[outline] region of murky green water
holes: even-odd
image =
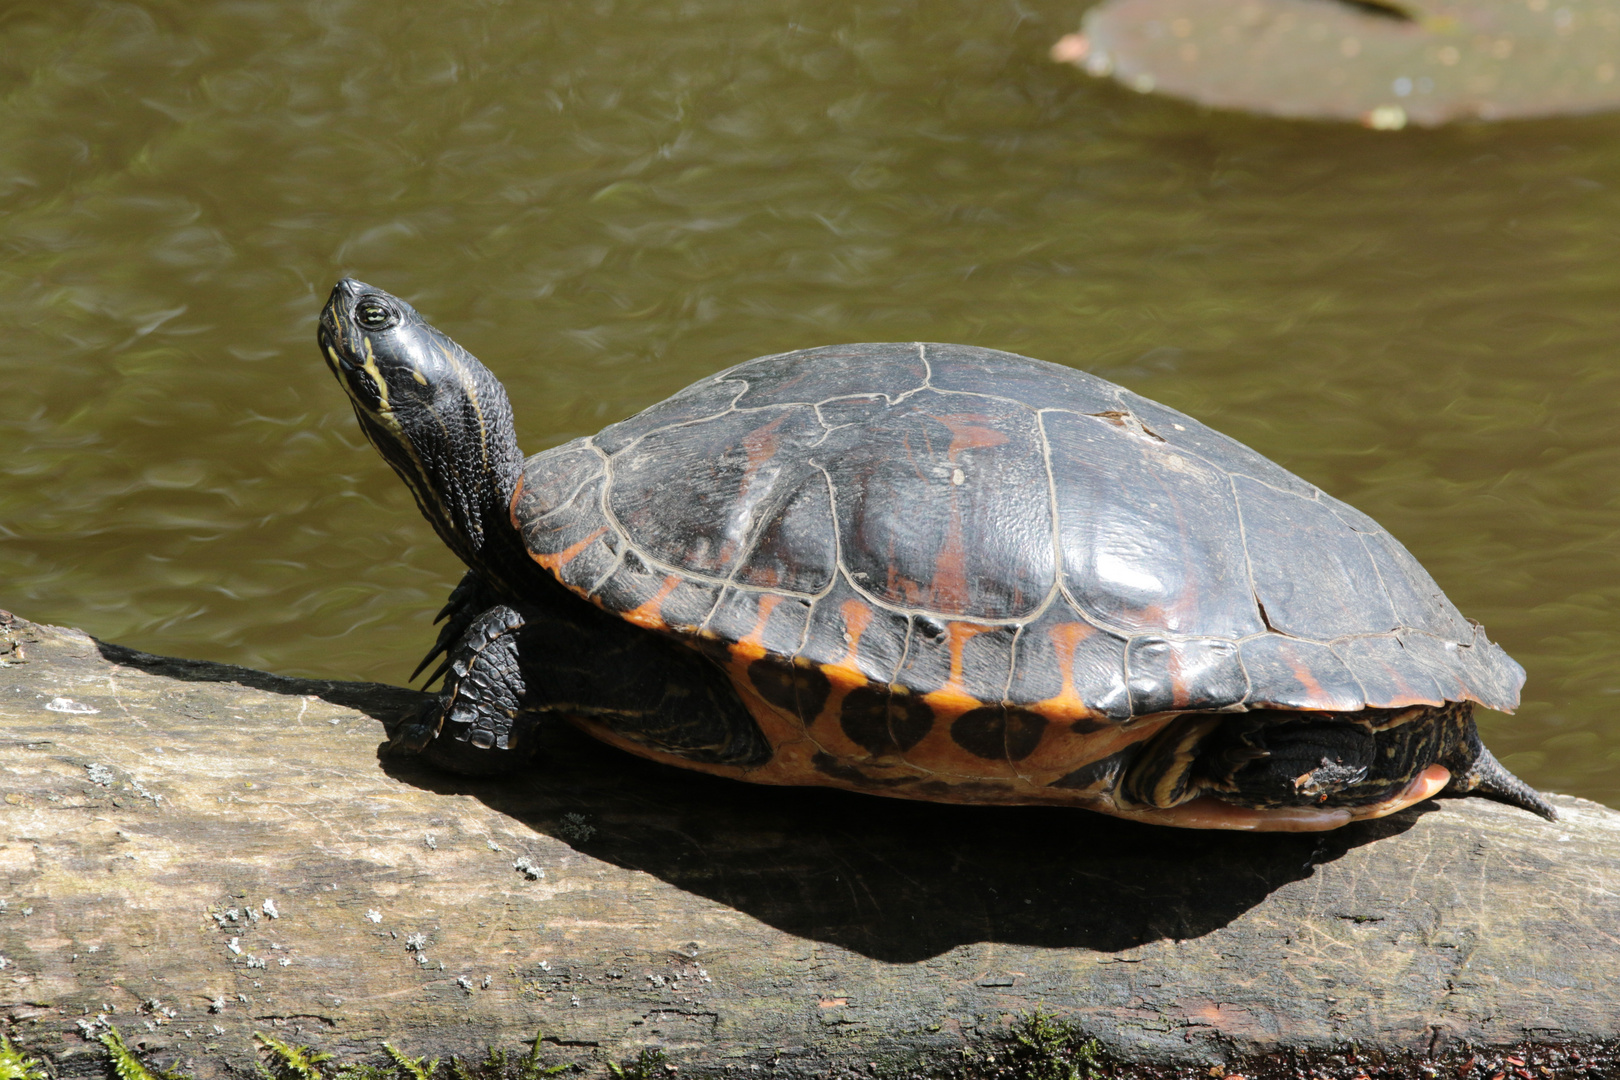
[[[766,352],[841,341],[931,339],[1004,348],[1087,368],[1201,417],[1377,517],[1410,547],[1458,603],[1530,670],[1523,710],[1484,721],[1496,753],[1531,783],[1620,803],[1619,547],[1620,117],[1392,134],[1210,114],[1091,81],[1044,56],[1082,11],[1072,0],[439,2],[52,3],[7,4],[0,32],[0,606],[145,649],[331,677],[402,681],[430,639],[429,621],[459,570],[364,439],[313,345],[314,318],[333,280],[347,272],[406,296],[504,377],[531,453],[636,411],[711,370]]]

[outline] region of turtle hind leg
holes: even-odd
[[[1550,821],[1558,820],[1557,812],[1537,791],[1511,773],[1481,744],[1471,766],[1456,775],[1445,790],[1444,794],[1462,796],[1471,795],[1487,797],[1529,811]]]

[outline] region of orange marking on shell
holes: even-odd
[[[836,689],[847,690],[866,685],[869,681],[858,665],[858,648],[860,639],[874,617],[871,609],[863,602],[854,599],[845,601],[841,607],[841,613],[845,624],[848,647],[845,657],[840,661],[822,665],[822,670]]]
[[[922,700],[945,719],[950,719],[985,703],[967,690],[962,682],[963,664],[963,653],[966,643],[974,637],[990,628],[967,623],[953,622],[947,625],[950,660],[950,676],[945,686],[922,696]]]
[[[947,452],[947,459],[954,465],[958,453],[965,449],[978,449],[994,447],[1007,443],[1009,439],[1005,433],[988,425],[989,419],[981,414],[953,414],[934,417],[951,431],[952,440]]]
[[[971,597],[962,519],[960,490],[954,482],[949,487],[950,507],[946,533],[937,555],[932,580],[906,588],[909,583],[902,582],[902,593],[908,603],[950,613],[964,613],[969,610]],[[987,425],[989,418],[976,414],[936,415],[937,420],[950,430],[952,438],[946,452],[947,461],[954,468],[957,464],[957,455],[965,450],[989,448],[1005,444],[1010,440],[1005,433]]]
[[[1032,706],[1035,710],[1055,720],[1070,722],[1077,719],[1095,717],[1095,712],[1084,704],[1075,686],[1072,666],[1074,654],[1079,645],[1095,631],[1085,623],[1064,623],[1049,629],[1049,636],[1053,644],[1062,682],[1060,692],[1053,697],[1037,702]]]
[[[1294,676],[1306,690],[1308,697],[1314,702],[1321,701],[1331,703],[1331,696],[1325,693],[1319,683],[1304,664],[1297,662],[1292,662],[1289,666]]]
[[[679,585],[683,579],[676,575],[666,577],[659,591],[651,598],[635,608],[625,611],[621,617],[635,624],[649,629],[658,630],[665,629],[667,625],[660,613],[661,606]]]
[[[530,553],[532,558],[539,564],[554,573],[558,573],[592,543],[608,531],[607,527],[602,527],[561,552],[550,554]]]
[[[754,501],[749,495],[749,490],[759,469],[773,459],[779,446],[777,431],[788,418],[785,414],[748,433],[741,442],[747,460],[739,484],[738,505],[745,506]],[[721,565],[729,566],[737,551],[736,537],[728,534],[721,546],[718,556]]]
[[[525,477],[520,473],[512,496],[509,502],[509,519],[514,529],[521,531],[522,526],[517,514],[517,508],[525,487]]]
[[[765,628],[772,611],[782,598],[776,595],[764,595],[760,601],[758,621],[750,632],[729,647],[731,656],[744,666],[765,656],[767,651],[763,643]]]

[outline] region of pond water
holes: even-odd
[[[404,296],[505,379],[529,453],[600,428],[716,369],[759,354],[843,341],[927,339],[1008,349],[1100,373],[1222,429],[1382,521],[1530,673],[1520,713],[1481,716],[1488,743],[1530,783],[1620,804],[1620,544],[1617,329],[1620,281],[1620,116],[1383,133],[1212,113],[1094,81],[1045,55],[1083,12],[1073,0],[440,2],[16,2],[0,17],[0,606],[153,652],[229,661],[292,674],[402,682],[431,638],[430,620],[460,572],[358,427],[313,344],[314,320],[333,281],[347,272]]]

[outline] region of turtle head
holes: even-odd
[[[346,392],[366,436],[409,487],[417,503],[440,537],[470,568],[500,578],[492,562],[510,546],[509,505],[522,465],[508,398],[492,372],[398,297],[347,277],[335,286],[319,320],[318,341],[323,357]]]

